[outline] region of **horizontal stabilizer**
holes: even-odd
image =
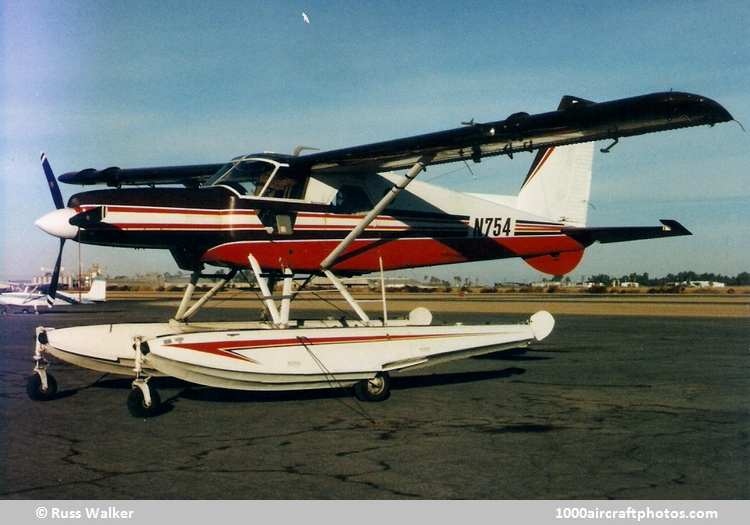
[[[676,220],[661,219],[662,226],[646,227],[571,227],[561,228],[563,233],[573,238],[585,246],[589,246],[595,242],[606,243],[620,242],[646,239],[689,235],[693,234]]]
[[[80,304],[80,301],[75,298],[74,296],[57,291],[54,297],[48,296],[47,300],[49,305],[51,306],[54,304],[54,300],[60,300],[72,305]]]

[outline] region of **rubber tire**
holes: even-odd
[[[43,391],[41,377],[36,372],[27,379],[26,389],[28,397],[33,400],[38,401],[47,401],[55,398],[58,390],[58,385],[53,375],[47,373],[47,389]]]
[[[142,418],[152,417],[159,414],[161,411],[161,401],[159,393],[155,388],[149,387],[152,402],[150,406],[145,406],[143,393],[140,388],[135,387],[131,391],[127,400],[127,406],[130,413],[133,417]]]
[[[360,381],[354,385],[354,394],[360,401],[375,402],[380,402],[390,398],[390,375],[386,372],[376,374],[375,378]]]

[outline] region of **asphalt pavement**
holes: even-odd
[[[204,388],[167,378],[154,380],[167,404],[164,414],[150,419],[132,418],[125,407],[131,380],[98,374],[57,362],[50,367],[61,387],[58,397],[48,402],[28,400],[24,386],[32,368],[34,326],[164,321],[173,311],[144,302],[117,301],[36,315],[13,314],[0,317],[0,497],[4,499],[404,499],[525,499],[529,498],[742,499],[750,498],[750,352],[748,319],[726,318],[559,316],[551,337],[527,350],[506,351],[394,376],[390,400],[380,403],[360,403],[346,390],[280,393],[253,393]],[[438,321],[476,323],[521,321],[518,315],[436,314]],[[215,309],[207,314],[216,318],[239,313]]]

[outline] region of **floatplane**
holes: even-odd
[[[54,307],[96,303],[106,301],[106,280],[97,279],[92,281],[89,291],[85,292],[62,292],[56,289],[50,294],[51,285],[39,285],[27,286],[20,290],[13,290],[0,293],[0,310],[3,314],[7,311],[19,311],[25,313],[39,313],[39,308],[45,308],[49,309]],[[59,278],[53,275],[52,278],[56,283]]]
[[[384,299],[382,318],[372,319],[346,288],[339,277],[389,270],[518,257],[539,271],[561,276],[575,268],[591,244],[688,235],[689,231],[674,219],[651,227],[591,227],[586,225],[594,140],[612,140],[605,153],[624,137],[733,120],[721,105],[705,96],[675,92],[664,92],[598,103],[565,95],[555,111],[531,115],[521,112],[494,122],[464,122],[459,128],[347,148],[302,154],[307,148],[299,145],[292,154],[260,153],[240,156],[227,163],[126,169],[113,167],[65,173],[58,178],[63,183],[109,187],[75,194],[65,204],[47,159],[41,160],[57,209],[38,220],[37,226],[60,239],[60,252],[67,238],[82,243],[120,247],[169,249],[180,269],[191,271],[191,278],[173,318],[163,323],[126,323],[54,329],[36,328],[35,367],[26,389],[33,399],[54,398],[56,383],[48,370],[47,354],[88,369],[134,377],[127,405],[134,416],[148,416],[159,412],[160,398],[148,379],[163,374],[206,386],[250,390],[277,390],[352,387],[359,400],[380,401],[390,396],[390,373],[532,344],[552,332],[555,319],[545,311],[534,313],[526,323],[473,326],[434,326],[430,311],[418,306],[404,319],[389,319]],[[510,196],[462,193],[416,180],[429,166],[537,151],[519,194]],[[253,273],[268,320],[255,322],[194,323],[190,319],[240,271]],[[290,313],[293,300],[313,276],[325,276],[355,313],[351,320],[294,320]],[[213,287],[191,303],[199,279],[214,279]],[[226,270],[206,274],[206,264]],[[281,282],[281,298],[271,293]]]

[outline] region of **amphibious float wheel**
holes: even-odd
[[[43,388],[41,378],[36,372],[27,379],[26,390],[29,398],[36,401],[46,401],[54,398],[58,389],[57,383],[54,377],[48,373],[46,374],[47,380],[47,389]]]
[[[386,400],[390,395],[390,378],[387,372],[383,372],[370,379],[360,381],[354,385],[354,392],[356,397],[361,401],[378,402]]]
[[[153,388],[149,388],[151,399],[151,403],[147,405],[142,391],[139,387],[134,387],[129,394],[127,401],[127,406],[130,413],[133,417],[144,418],[151,417],[158,414],[161,406],[161,402],[159,394],[157,390]]]

